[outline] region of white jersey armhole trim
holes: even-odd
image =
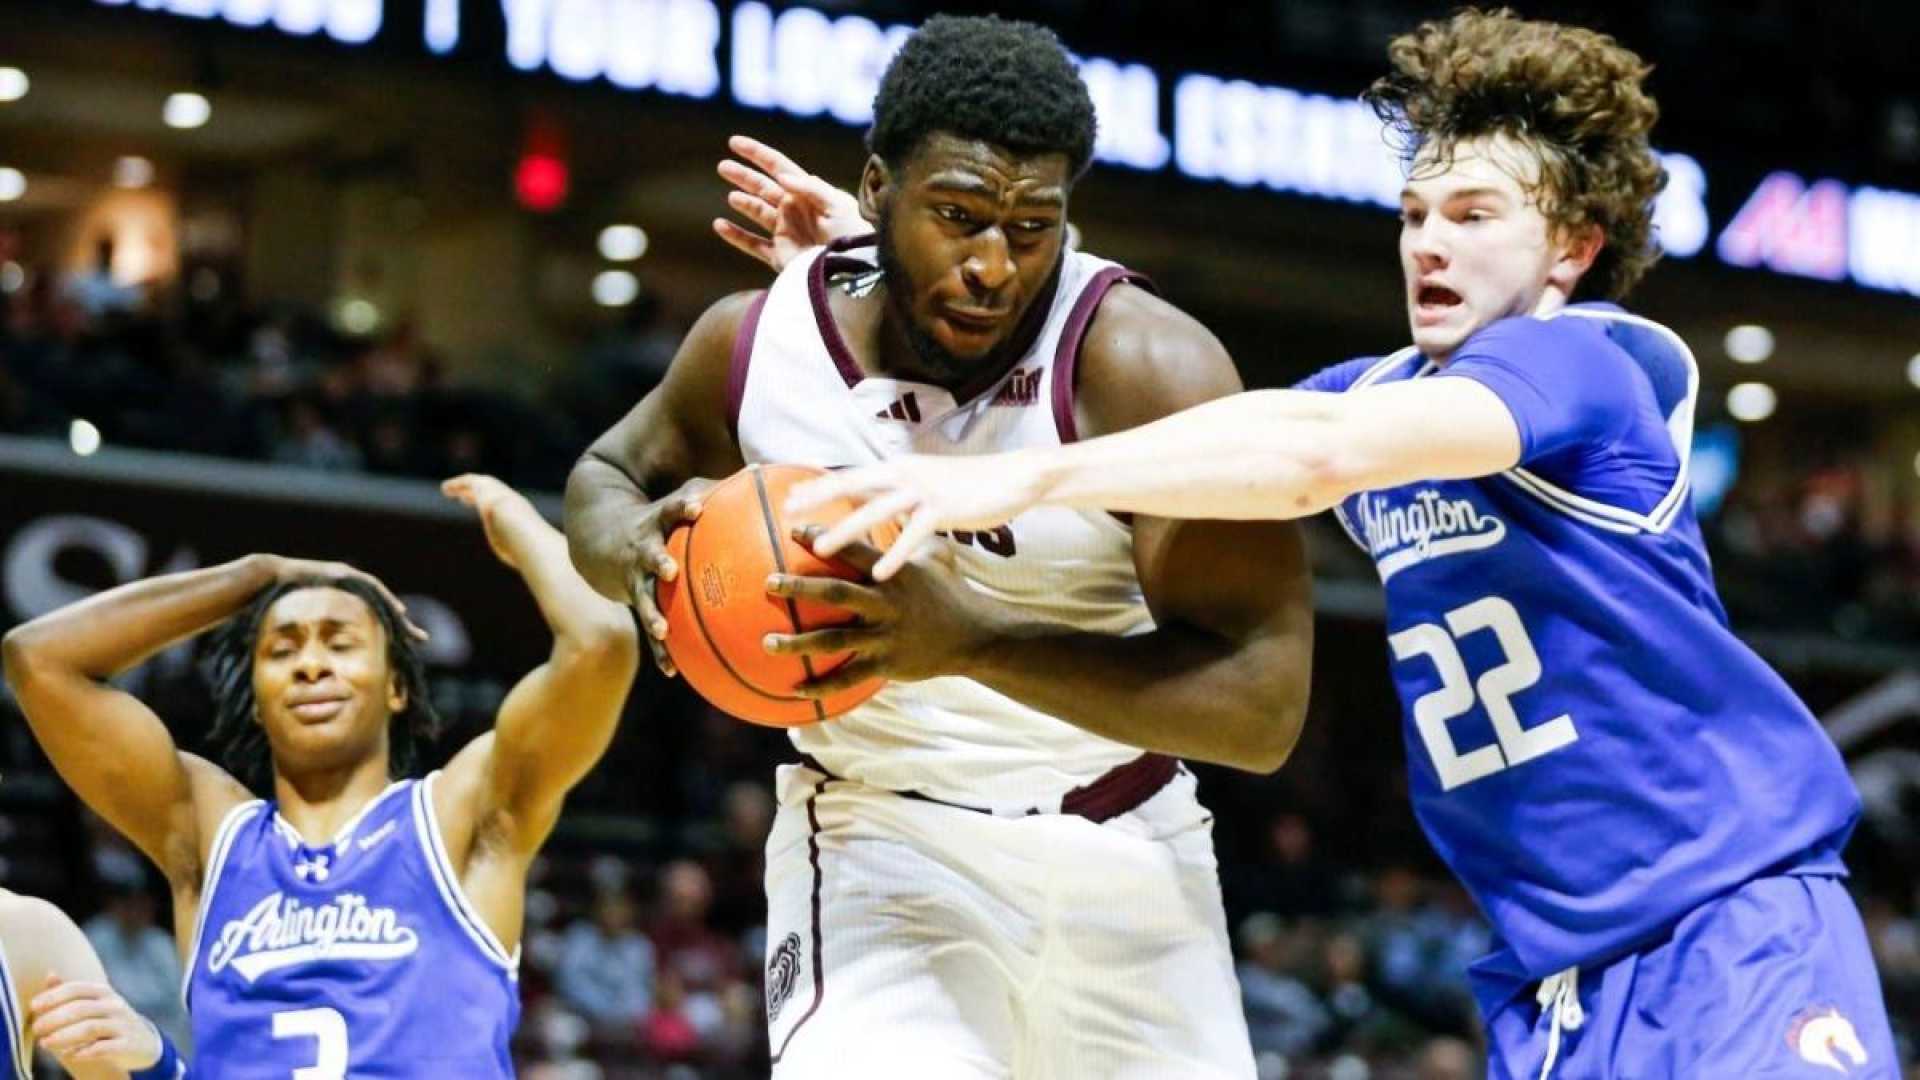
[[[0,944],[0,1023],[4,1023],[10,1042],[12,1061],[12,1076],[17,1080],[32,1080],[31,1061],[31,1049],[27,1038],[25,1010],[17,995],[15,982],[5,954],[4,946]]]
[[[519,949],[509,952],[472,906],[465,894],[446,851],[432,805],[432,785],[440,773],[436,770],[414,786],[412,808],[423,849],[436,886],[449,911],[466,932],[469,938],[485,957],[500,967],[512,978],[517,980]]]
[[[1560,512],[1597,528],[1628,535],[1641,533],[1662,534],[1674,523],[1688,496],[1690,454],[1699,384],[1698,363],[1684,340],[1670,328],[1646,318],[1627,313],[1569,308],[1547,318],[1566,316],[1606,322],[1622,322],[1649,329],[1668,339],[1677,349],[1687,368],[1687,393],[1666,417],[1667,430],[1679,462],[1673,482],[1659,503],[1646,514],[1590,499],[1554,485],[1526,469],[1516,468],[1501,475],[1520,489]]]
[[[207,918],[235,836],[245,822],[265,808],[265,800],[254,799],[236,805],[222,818],[209,851],[208,864],[203,876],[193,935],[182,978],[181,999],[184,1007],[191,1013],[190,989],[197,967]]]
[[[1417,353],[1417,346],[1406,346],[1378,360],[1341,393],[1372,384]],[[1372,551],[1359,529],[1347,514],[1342,500],[1333,507],[1335,518],[1350,540],[1363,552],[1371,556]]]

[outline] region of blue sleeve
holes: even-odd
[[[1295,390],[1339,393],[1345,391],[1374,364],[1379,361],[1380,357],[1361,357],[1322,369],[1294,384],[1291,388]]]
[[[1471,378],[1492,390],[1510,410],[1520,434],[1522,464],[1577,446],[1612,442],[1632,425],[1637,410],[1634,387],[1637,376],[1633,361],[1610,343],[1602,331],[1570,318],[1546,320],[1518,316],[1493,323],[1474,334],[1445,366],[1441,374]]]

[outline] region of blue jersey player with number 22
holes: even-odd
[[[1470,11],[1395,39],[1392,71],[1367,93],[1407,155],[1400,251],[1413,344],[1397,353],[1333,366],[1291,390],[1241,393],[1121,434],[1054,449],[970,458],[908,458],[834,475],[794,494],[798,506],[846,494],[866,503],[815,545],[824,555],[885,517],[905,517],[906,529],[876,571],[884,577],[936,530],[990,528],[1039,503],[1101,508],[1167,517],[1286,518],[1332,509],[1384,581],[1392,672],[1404,705],[1413,805],[1430,839],[1494,924],[1498,947],[1470,971],[1487,1028],[1492,1077],[1898,1077],[1884,999],[1840,857],[1860,807],[1839,754],[1793,691],[1729,630],[1687,492],[1687,461],[1699,375],[1674,332],[1613,305],[1652,263],[1652,207],[1663,176],[1647,137],[1658,110],[1642,88],[1647,65],[1610,38],[1582,29]]]

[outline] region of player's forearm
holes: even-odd
[[[8,677],[12,681],[36,672],[64,671],[95,680],[107,679],[178,641],[203,632],[235,613],[277,577],[274,556],[254,555],[200,570],[166,575],[124,585],[48,613],[9,632],[4,642]]]
[[[1053,450],[1017,453],[1014,473],[1033,486],[1039,502],[1170,517],[1239,520],[1295,518],[1323,510],[1354,489],[1353,455],[1343,453],[1340,427],[1345,413],[1337,395],[1290,391],[1258,391],[1222,398],[1130,430]]]
[[[1296,742],[1304,719],[1308,681],[1305,661],[1278,638],[1243,644],[1188,625],[1170,624],[1147,634],[1125,637],[1086,633],[1059,633],[1057,627],[1036,626],[1003,634],[977,652],[967,676],[1021,703],[1097,735],[1156,752],[1267,773],[1283,764]]]
[[[628,576],[635,556],[632,544],[631,522],[649,505],[650,499],[629,474],[595,451],[591,450],[572,469],[565,492],[565,533],[567,554],[582,579],[599,595],[619,603],[630,602]]]
[[[569,648],[605,649],[622,646],[622,639],[632,639],[634,630],[626,608],[600,595],[577,573],[570,562],[567,540],[528,503],[518,502],[501,510],[495,528],[556,641],[556,649]]]

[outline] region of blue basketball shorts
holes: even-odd
[[[1674,1078],[1709,1080],[1810,1080],[1842,1077],[1899,1080],[1900,1073],[1881,987],[1860,915],[1839,877],[1787,875],[1757,879],[1693,910],[1666,937],[1597,969],[1573,969],[1538,983],[1503,971],[1499,952],[1474,965],[1471,979],[1487,1030],[1490,1080],[1608,1080]]]

